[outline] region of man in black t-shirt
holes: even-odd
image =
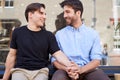
[[[48,61],[49,57],[49,53],[53,56],[62,64],[69,67],[70,65],[71,67],[71,63],[68,59],[60,50],[58,46],[54,35],[50,32],[45,30],[43,26],[44,26],[46,17],[45,9],[45,5],[40,3],[32,3],[28,5],[25,11],[25,16],[28,23],[28,25],[17,28],[13,31],[12,37],[10,45],[10,50],[7,57],[6,62],[6,69],[3,78],[3,80],[8,80],[11,72],[12,74],[12,80],[48,80],[48,73],[49,71],[47,67],[49,62]]]

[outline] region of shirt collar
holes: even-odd
[[[83,23],[82,25],[77,28],[77,29],[72,26],[70,26],[69,24],[68,29],[72,31],[76,31],[80,32],[84,27],[85,25]]]

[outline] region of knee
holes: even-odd
[[[57,70],[53,75],[52,80],[69,80],[69,78],[67,74],[64,70]]]
[[[53,76],[58,77],[68,76],[67,75],[67,73],[63,70],[57,70],[53,75]]]

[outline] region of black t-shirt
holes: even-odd
[[[45,30],[35,31],[37,32],[29,30],[26,26],[22,26],[22,27],[17,28],[13,31],[12,38],[11,42],[10,47],[14,49],[17,49],[16,57],[16,61],[15,68],[24,68],[30,70],[37,70],[48,66],[49,58],[49,53],[52,54],[57,51],[60,50],[57,44],[54,34],[53,34],[50,32]]]

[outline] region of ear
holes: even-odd
[[[80,17],[81,15],[81,11],[76,11],[76,15]]]
[[[81,15],[81,11],[77,11],[76,13],[77,15]]]
[[[29,18],[31,18],[33,14],[32,12],[29,12],[28,15]]]

